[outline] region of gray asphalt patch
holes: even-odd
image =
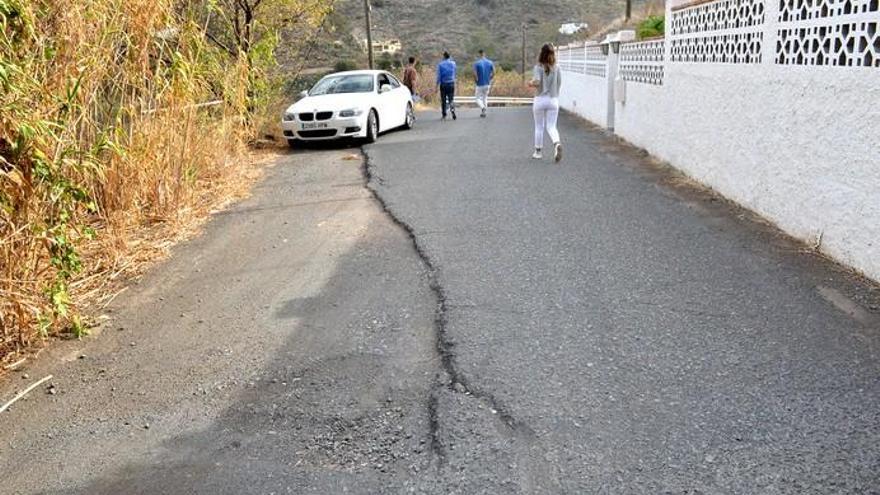
[[[445,334],[459,380],[486,395],[528,434],[514,436],[458,395],[441,400],[440,431],[447,446],[447,467],[440,475],[448,490],[567,493],[791,493],[866,492],[880,487],[880,412],[880,368],[877,360],[878,336],[864,331],[863,325],[820,297],[815,287],[829,284],[866,308],[877,301],[876,287],[814,256],[717,198],[664,185],[662,173],[641,153],[565,115],[561,121],[567,159],[560,165],[532,160],[529,110],[496,111],[488,122],[465,110],[457,122],[441,124],[424,115],[416,132],[389,135],[368,150],[375,189],[389,211],[407,226],[434,270],[445,297]]]
[[[3,493],[84,493],[92,494],[405,492],[437,463],[431,451],[429,403],[440,365],[434,346],[433,322],[435,305],[425,269],[407,237],[383,212],[364,186],[360,161],[343,160],[345,154],[331,149],[295,154],[279,161],[250,199],[215,217],[204,236],[178,249],[173,258],[116,301],[112,327],[100,339],[86,344],[88,359],[63,362],[45,359],[38,366],[56,372],[59,396],[38,395],[4,415],[0,436],[4,441],[0,454],[5,472]]]
[[[113,302],[113,319],[99,339],[59,344],[26,370],[32,377],[55,373],[54,393],[33,394],[2,415],[0,452],[5,492],[28,493],[870,493],[880,487],[880,337],[873,322],[880,299],[878,288],[818,257],[710,193],[678,186],[681,180],[606,134],[565,115],[560,119],[567,156],[561,164],[531,161],[531,120],[529,109],[498,109],[487,120],[463,109],[457,122],[438,123],[434,114],[421,115],[415,131],[389,133],[367,148],[364,168],[351,152],[324,145],[283,158],[249,199],[216,216],[202,237],[177,249],[174,256]]]

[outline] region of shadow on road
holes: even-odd
[[[399,295],[398,283],[409,289],[419,281],[417,275],[399,273],[390,278],[395,269],[388,266],[384,252],[408,257],[406,239],[394,234],[391,239],[359,243],[341,263],[324,291],[317,296],[286,300],[273,310],[269,325],[287,326],[294,319],[300,329],[253,382],[230,399],[228,408],[207,429],[182,433],[167,440],[143,462],[103,475],[87,486],[63,492],[72,494],[265,493],[301,493],[307,486],[316,493],[340,493],[344,491],[399,493],[413,474],[429,467],[427,399],[432,378],[433,338],[430,333],[431,301],[416,291],[416,297]],[[423,329],[411,327],[418,313],[429,315]],[[371,264],[385,269],[364,269]],[[400,302],[388,303],[399,296]]]
[[[348,138],[321,141],[296,141],[293,146],[288,146],[288,149],[291,154],[306,153],[324,152],[332,150],[358,150],[364,144],[363,140]]]
[[[234,392],[219,399],[228,406],[207,427],[179,432],[144,454],[140,461],[101,474],[86,485],[55,492],[68,494],[273,493],[340,493],[344,492],[399,493],[432,464],[427,403],[437,368],[433,331],[434,301],[423,274],[423,268],[406,235],[382,214],[377,204],[316,210],[325,218],[316,229],[330,240],[318,243],[322,251],[311,264],[335,267],[322,284],[321,266],[311,270],[296,261],[284,270],[291,253],[279,250],[243,255],[238,279],[251,282],[262,278],[271,289],[241,288],[226,298],[249,292],[251,307],[265,309],[249,317],[253,327],[222,328],[217,331],[251,333],[257,340],[260,333],[282,333],[283,345],[269,349],[275,357],[252,374],[246,370]],[[258,207],[278,196],[268,190],[237,223],[266,222],[285,213]],[[375,208],[359,226],[326,211],[361,211],[365,208]],[[356,227],[368,227],[356,240],[348,241],[345,250],[328,257],[325,252],[339,248],[333,238],[349,239]],[[274,273],[251,273],[262,267],[248,257],[272,257],[264,263],[279,267]],[[228,321],[238,309],[233,299],[218,319]],[[166,315],[159,325],[174,325],[176,315]],[[210,396],[227,394],[211,387]],[[222,333],[213,345],[224,345]],[[140,431],[141,441],[146,442],[148,432]],[[318,283],[319,291],[304,288]],[[157,423],[150,432],[163,427]]]

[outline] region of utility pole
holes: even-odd
[[[365,15],[366,23],[367,46],[368,58],[369,69],[374,69],[374,60],[373,51],[372,36],[371,13],[371,9],[370,0],[364,0]]]
[[[630,21],[631,17],[632,4],[632,0],[626,0],[625,21],[628,23]]]
[[[522,48],[521,57],[521,71],[523,83],[526,78],[526,23],[522,22],[521,26],[522,34],[522,41],[521,50]]]

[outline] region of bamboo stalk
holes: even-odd
[[[53,378],[53,375],[49,375],[34,383],[18,394],[12,399],[1,407],[0,408],[0,413],[4,412],[7,409],[13,404],[25,396],[35,388],[47,381]]]
[[[23,358],[21,359],[8,365],[4,366],[4,370],[9,370],[13,369],[23,363],[27,360],[27,358]]]

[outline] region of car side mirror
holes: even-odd
[[[308,97],[308,91],[301,91],[298,95],[299,99],[303,99],[307,97]]]
[[[393,89],[392,88],[390,84],[384,84],[380,86],[380,91],[379,89],[380,94],[389,92]]]

